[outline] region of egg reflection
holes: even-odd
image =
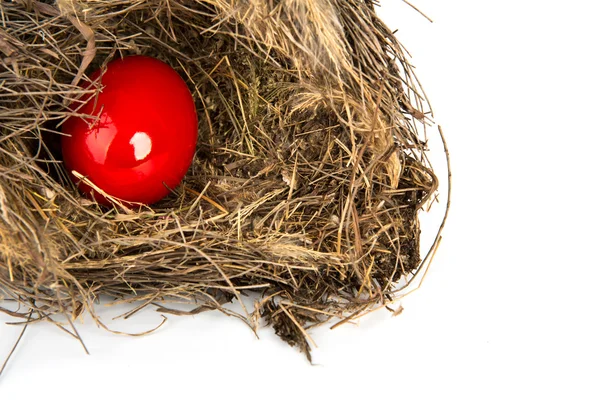
[[[137,161],[141,161],[145,159],[150,153],[152,148],[152,141],[148,134],[144,132],[136,132],[133,136],[129,142],[134,148],[134,156]]]
[[[101,165],[105,165],[108,155],[109,149],[117,133],[117,129],[111,117],[107,113],[103,113],[86,136],[85,141],[86,145],[85,148],[95,162]],[[83,120],[81,123],[85,123]]]

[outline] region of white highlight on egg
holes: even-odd
[[[144,132],[136,132],[132,137],[129,143],[134,147],[134,155],[136,160],[140,161],[146,158],[149,154],[152,148],[152,142],[149,136]]]

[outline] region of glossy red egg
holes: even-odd
[[[162,61],[144,56],[131,56],[110,62],[104,70],[98,70],[91,75],[92,81],[100,77],[102,91],[96,96],[88,96],[83,107],[76,109],[77,116],[72,116],[64,123],[62,145],[63,159],[70,176],[83,193],[106,205],[108,200],[77,177],[77,172],[107,194],[128,203],[152,204],[162,199],[181,182],[191,164],[196,149],[198,120],[193,98],[186,84],[176,71]]]

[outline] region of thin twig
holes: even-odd
[[[1,377],[10,359],[15,351],[25,332],[29,324],[25,323],[21,331],[21,332],[12,348],[5,360],[1,368],[0,369],[0,377]],[[30,319],[33,312],[33,310],[30,310],[28,316],[27,323]]]
[[[407,0],[403,0],[403,2],[410,6],[412,8],[424,17],[430,22],[433,23],[434,21],[419,9],[408,1]]]

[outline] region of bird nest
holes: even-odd
[[[96,310],[101,295],[131,305],[125,319],[149,305],[164,314],[194,314],[213,309],[238,317],[254,329],[264,320],[283,339],[310,355],[309,329],[335,319],[338,324],[354,319],[376,308],[388,306],[421,266],[418,213],[436,192],[438,182],[427,159],[424,132],[431,112],[399,42],[376,15],[373,0],[163,0],[47,1],[23,0],[0,3],[0,298],[3,311],[31,323],[46,319],[77,336],[73,321],[86,312],[108,330]],[[162,201],[150,207],[135,209],[116,202],[109,208],[83,197],[68,177],[60,155],[61,126],[71,113],[68,106],[80,95],[90,73],[114,59],[138,53],[158,58],[175,68],[191,89],[199,115],[199,137],[195,159],[181,185]],[[14,300],[20,308],[8,306]]]

